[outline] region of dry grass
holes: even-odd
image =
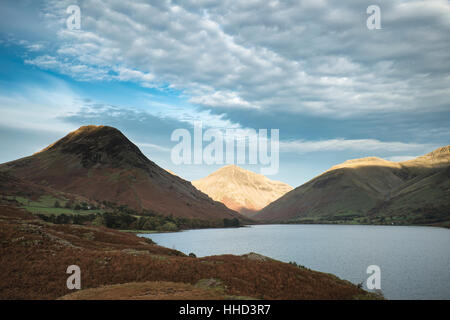
[[[116,285],[104,286],[97,288],[78,291],[60,298],[63,300],[115,300],[119,299],[124,300],[212,300],[217,300],[232,299],[236,297],[226,295],[222,291],[211,288],[201,288],[197,286],[185,283],[167,282],[156,281],[154,282],[136,282]]]

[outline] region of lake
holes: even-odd
[[[368,265],[378,265],[381,270],[381,290],[387,299],[450,299],[450,230],[442,228],[398,226],[332,225],[260,225],[241,228],[191,230],[174,233],[142,234],[160,245],[187,253],[193,252],[199,257],[212,255],[229,254],[239,255],[254,252],[285,262],[293,261],[311,269],[334,274],[355,284],[366,281],[369,276],[366,272]]]

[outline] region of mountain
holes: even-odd
[[[291,186],[281,182],[273,181],[262,175],[246,170],[234,165],[229,165],[221,168],[203,179],[192,181],[192,184],[201,191],[209,195],[212,199],[222,202],[229,208],[244,214],[250,214],[259,211],[267,205],[293,189]]]
[[[99,202],[107,201],[121,205],[126,205],[130,208],[137,210],[149,210],[166,216],[170,215],[187,218],[212,219],[220,219],[236,217],[236,213],[194,188],[191,183],[167,172],[151,161],[129,140],[117,129],[106,126],[83,126],[34,155],[0,165],[0,172],[37,185],[47,187],[62,192],[79,195]]]
[[[288,193],[279,199],[270,204],[253,217],[265,221],[318,222],[387,223],[394,224],[438,224],[450,221],[450,146],[445,146],[425,155],[412,160],[401,162],[394,162],[372,157],[347,161],[331,168],[322,174]]]

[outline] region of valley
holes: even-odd
[[[142,154],[139,149],[116,128],[101,126],[84,126],[36,154],[0,165],[0,236],[1,242],[0,275],[0,298],[7,299],[227,299],[384,299],[379,295],[364,291],[361,287],[332,275],[311,270],[296,263],[286,263],[252,252],[236,255],[225,254],[202,257],[159,246],[149,239],[138,237],[132,233],[148,234],[206,228],[231,228],[259,224],[369,224],[449,226],[449,146],[445,147],[413,160],[397,163],[375,158],[350,160],[334,167],[312,180],[294,189],[288,185],[235,166],[227,166],[203,179],[191,183],[161,168]],[[83,290],[73,294],[63,285],[66,275],[63,268],[75,264],[84,270]]]

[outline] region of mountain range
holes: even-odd
[[[450,225],[450,146],[441,147],[432,152],[409,161],[395,162],[373,157],[345,161],[295,189],[284,183],[271,180],[264,176],[232,165],[226,166],[204,178],[191,183],[163,169],[149,159],[117,129],[106,126],[83,126],[33,155],[0,165],[0,191],[3,196],[13,196],[15,200],[22,198],[29,202],[46,196],[81,203],[114,204],[114,208],[124,206],[138,212],[147,212],[163,216],[226,222],[232,219],[250,222],[247,217],[265,223],[336,223]]]
[[[269,222],[325,223],[334,222],[407,224],[441,224],[450,222],[450,146],[445,146],[423,156],[405,162],[394,162],[373,157],[351,160],[335,166],[313,179],[289,192],[260,211],[254,218],[262,221]]]

